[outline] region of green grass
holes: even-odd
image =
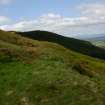
[[[4,32],[3,31],[1,35],[0,33],[0,105],[105,105],[105,61],[97,59],[74,52],[63,47],[57,44],[52,43],[35,41],[27,38],[19,37],[17,35]],[[2,37],[3,32],[4,33],[6,34]],[[13,38],[17,36],[16,40]],[[9,39],[7,37],[8,35]]]

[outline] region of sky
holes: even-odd
[[[49,31],[64,35],[64,36],[77,37],[90,37],[96,34],[105,34],[105,0],[0,0],[0,29],[8,31],[10,30],[13,31],[25,31],[38,30],[42,30]]]

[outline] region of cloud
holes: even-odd
[[[45,14],[36,19],[32,20],[28,20],[20,21],[14,24],[6,25],[1,25],[0,28],[4,30],[9,30],[22,31],[39,30],[43,30],[55,32],[66,36],[73,36],[89,34],[104,33],[105,33],[105,28],[104,30],[105,24],[105,5],[103,4],[89,4],[85,5],[85,4],[78,7],[78,8],[81,15],[80,17],[65,17],[58,14],[51,13]]]
[[[2,24],[6,24],[10,22],[10,19],[4,16],[0,16],[0,26]]]
[[[13,0],[0,0],[0,4],[3,4],[4,5],[9,3]]]
[[[98,17],[102,16],[100,17],[104,16],[105,18],[105,4],[99,4],[95,3],[97,4],[84,4],[80,6],[79,5],[79,9],[80,9],[82,14],[86,16],[97,17]]]
[[[67,17],[62,17],[62,16],[58,14],[48,13],[50,14],[46,14],[41,16],[37,19],[28,21],[21,21],[15,24],[9,25],[4,25],[0,27],[1,28],[7,30],[15,30],[19,31],[34,30],[41,30],[56,31],[62,29],[65,27],[70,26],[70,27],[74,27],[88,23],[86,24],[89,24],[89,22],[85,22],[89,20],[87,19],[89,18],[85,17],[71,18]]]

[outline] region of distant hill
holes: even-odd
[[[94,40],[101,39],[105,38],[105,33],[101,33],[99,34],[92,34],[80,35],[75,36],[75,38],[81,39],[84,40]]]
[[[98,35],[100,36],[90,38],[87,40],[91,40],[100,41],[104,41],[105,39],[105,35],[102,36]]]
[[[95,37],[92,37],[88,39],[87,40],[96,46],[101,47],[99,48],[104,48],[105,50],[105,34],[101,34]]]
[[[96,46],[101,47],[99,48],[104,48],[105,50],[105,42],[104,38],[99,39],[89,40],[90,42]]]
[[[38,41],[23,37],[18,35],[13,32],[8,32],[0,31],[0,105],[85,105],[105,105],[105,61],[93,58],[73,51],[57,44],[43,41]],[[87,43],[89,42],[84,42]]]
[[[77,39],[65,37],[57,34],[45,31],[32,31],[28,32],[16,32],[19,34],[26,37],[37,40],[42,41],[46,41],[56,43],[64,46],[64,47],[77,52],[90,56],[98,58],[103,59],[105,60],[105,50],[101,48],[95,46],[90,43],[90,42]]]

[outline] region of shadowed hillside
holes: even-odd
[[[69,50],[59,45],[54,43],[38,41],[30,39],[17,35],[18,34],[8,32],[0,31],[0,105],[105,105],[105,62],[101,60],[95,59],[94,58],[77,53],[69,49]]]
[[[98,58],[103,59],[105,60],[105,50],[101,48],[95,46],[90,43],[91,42],[76,39],[72,38],[68,38],[68,37],[61,36],[57,34],[45,31],[32,31],[28,32],[16,32],[22,35],[23,36],[31,38],[37,40],[41,41],[45,41],[57,43],[64,46],[64,47],[77,52],[87,55]]]

